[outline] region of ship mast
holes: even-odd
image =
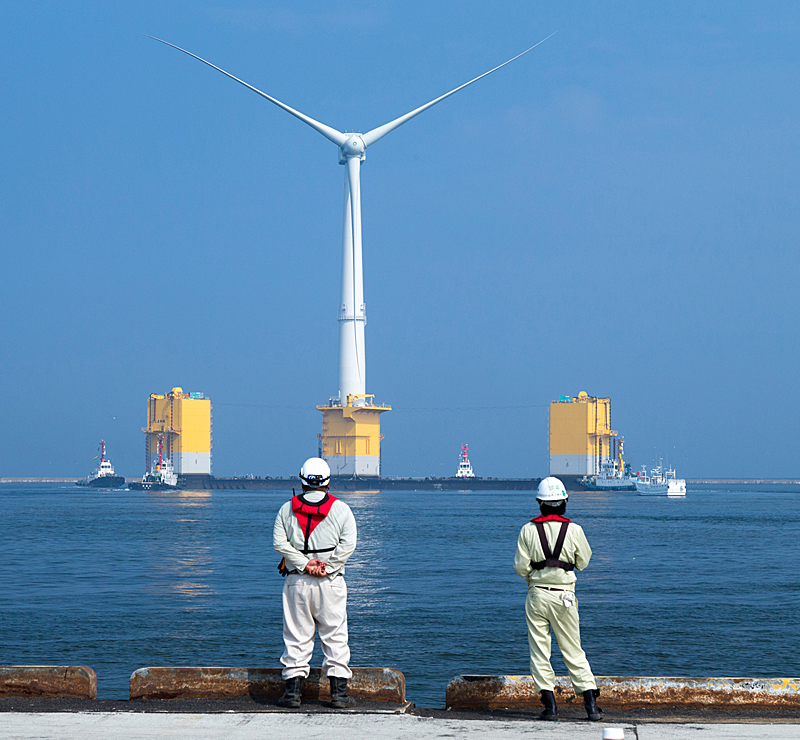
[[[102,439],[100,443],[101,445],[101,464],[106,461],[105,460],[105,443]]]

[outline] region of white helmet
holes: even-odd
[[[330,469],[327,463],[321,458],[316,457],[307,459],[300,470],[299,476],[303,484],[308,487],[315,488],[320,488],[328,486],[330,482]]]
[[[540,502],[550,505],[557,505],[568,500],[568,495],[562,482],[557,478],[551,476],[543,479],[539,484],[536,499]]]

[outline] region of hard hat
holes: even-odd
[[[536,499],[541,502],[551,505],[556,505],[563,501],[568,501],[568,495],[562,482],[558,478],[550,476],[543,479],[539,484]]]
[[[328,486],[330,481],[330,469],[327,463],[321,458],[315,457],[307,459],[300,470],[299,476],[304,485],[314,488],[320,488]]]

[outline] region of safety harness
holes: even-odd
[[[336,546],[318,549],[309,549],[309,537],[319,523],[328,515],[333,503],[339,499],[326,493],[325,497],[318,503],[308,503],[301,494],[292,498],[292,510],[297,519],[304,534],[304,547],[300,550],[303,554],[333,552]]]
[[[554,514],[548,515],[541,515],[531,520],[535,525],[543,551],[545,559],[538,562],[530,562],[531,568],[536,571],[541,570],[546,567],[557,567],[569,572],[573,571],[576,566],[572,563],[567,562],[559,559],[566,535],[568,527],[571,521],[565,517]],[[551,552],[548,543],[544,523],[550,521],[555,521],[562,522],[553,551]]]

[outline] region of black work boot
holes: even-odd
[[[302,677],[295,677],[286,680],[284,695],[277,699],[278,706],[289,708],[299,708],[301,704]]]
[[[602,719],[602,710],[597,706],[596,697],[600,694],[598,689],[583,691],[583,698],[589,721],[598,721]]]
[[[542,702],[545,708],[543,712],[540,714],[539,719],[553,721],[558,721],[557,709],[554,692],[547,690],[542,690],[540,694]]]
[[[331,699],[328,705],[332,708],[341,709],[350,707],[355,704],[355,699],[347,695],[347,687],[348,679],[334,676],[329,676],[330,683]]]

